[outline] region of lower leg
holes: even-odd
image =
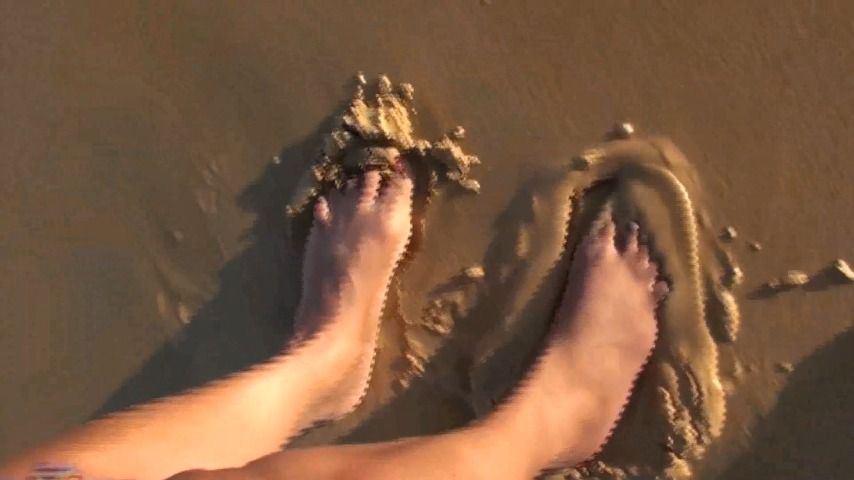
[[[87,476],[106,478],[162,478],[190,468],[216,469],[238,466],[278,450],[283,442],[315,421],[341,416],[357,405],[367,385],[384,295],[397,261],[409,237],[409,214],[412,184],[406,173],[401,171],[380,194],[380,179],[376,173],[366,175],[362,190],[351,186],[346,194],[333,193],[331,218],[326,201],[319,202],[318,219],[307,244],[303,298],[296,321],[300,339],[287,352],[251,369],[182,394],[152,402],[89,423],[0,465],[0,474],[22,479],[37,462],[70,463]]]
[[[391,442],[371,444],[332,446],[292,449],[272,454],[252,462],[241,468],[215,471],[187,471],[169,480],[216,480],[243,479],[247,480],[302,479],[367,479],[376,480],[409,478],[445,480],[450,478],[479,479],[511,479],[532,478],[540,468],[530,461],[533,452],[523,452],[519,448],[532,448],[535,444],[512,437],[515,433],[504,425],[489,425],[484,423],[440,435],[407,438]]]
[[[242,469],[222,472],[189,472],[180,478],[198,480],[238,478],[274,479],[278,478],[317,479],[352,478],[389,479],[408,478],[431,479],[463,478],[508,479],[532,478],[541,470],[551,466],[576,464],[589,458],[604,444],[626,403],[633,383],[652,349],[656,334],[654,306],[666,292],[654,284],[657,273],[644,248],[638,244],[636,228],[628,232],[622,250],[615,246],[615,227],[608,218],[580,245],[574,260],[568,284],[544,352],[510,399],[491,415],[467,428],[436,436],[412,438],[378,444],[296,449],[277,453],[252,462]]]

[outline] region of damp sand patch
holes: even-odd
[[[682,153],[666,138],[642,138],[621,127],[609,140],[542,175],[541,181],[518,195],[516,207],[510,208],[496,229],[497,245],[477,264],[434,286],[407,284],[397,275],[388,294],[371,384],[362,405],[352,414],[336,423],[316,429],[295,442],[299,445],[386,440],[400,436],[433,433],[487,414],[513,389],[539,350],[566,278],[572,252],[603,208],[612,208],[617,223],[636,221],[647,234],[651,249],[671,283],[671,293],[659,312],[659,339],[654,352],[611,439],[594,461],[562,473],[572,478],[620,478],[635,476],[688,478],[693,464],[722,431],[726,412],[717,345],[736,340],[740,318],[734,292],[742,275],[719,235],[712,234],[697,175]],[[416,254],[420,241],[441,241],[441,225],[424,225],[425,213],[432,201],[477,201],[477,197],[443,196],[448,188],[476,193],[480,188],[470,173],[481,162],[459,146],[465,132],[458,127],[434,142],[418,137],[412,107],[414,88],[405,84],[395,87],[383,76],[375,86],[360,82],[348,108],[341,114],[288,205],[293,243],[299,249],[310,222],[311,205],[317,196],[370,168],[389,172],[397,158],[405,158],[415,172],[414,239],[408,252],[407,262],[431,262]],[[420,316],[405,318],[402,302],[423,305]]]

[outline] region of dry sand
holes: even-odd
[[[854,225],[851,221],[854,139],[848,134],[854,103],[851,75],[854,8],[843,2],[653,3],[473,2],[373,2],[370,10],[342,2],[312,2],[310,6],[91,3],[88,8],[30,3],[0,6],[0,80],[3,144],[0,274],[0,386],[0,455],[8,454],[101,413],[206,381],[261,359],[286,339],[297,297],[298,251],[287,247],[284,206],[297,186],[294,163],[309,164],[349,98],[349,80],[355,71],[382,72],[415,85],[418,134],[435,139],[458,124],[466,126],[465,147],[484,161],[474,172],[483,187],[479,196],[442,191],[424,211],[424,241],[399,280],[400,290],[388,307],[410,323],[385,320],[381,362],[366,404],[350,418],[306,435],[300,442],[372,440],[439,431],[483,413],[520,373],[541,327],[508,336],[520,324],[543,327],[549,293],[541,287],[561,248],[569,203],[557,201],[585,181],[565,180],[574,155],[597,142],[611,123],[629,117],[641,133],[666,133],[694,167],[669,166],[701,206],[713,232],[732,224],[739,234],[726,245],[745,273],[732,298],[718,292],[715,315],[738,303],[742,322],[711,324],[688,351],[676,349],[643,379],[634,404],[604,459],[612,464],[627,463],[625,455],[653,456],[650,438],[633,451],[618,440],[643,437],[631,421],[666,405],[653,380],[686,375],[679,357],[718,357],[718,362],[694,362],[703,401],[726,396],[726,423],[718,407],[690,407],[694,393],[678,389],[666,418],[689,412],[696,432],[709,431],[703,460],[690,462],[697,478],[841,478],[850,471],[854,346],[851,331],[854,290],[821,275],[795,289],[769,293],[761,285],[793,268],[815,274],[837,257],[854,258]],[[616,209],[675,209],[658,173],[643,181],[617,182]],[[651,226],[667,266],[686,265],[684,227]],[[727,254],[706,255],[716,279],[727,272]],[[506,370],[477,369],[482,358],[505,358]],[[606,148],[605,158],[641,157],[645,142],[620,155]],[[404,343],[410,356],[399,363],[393,354]],[[435,319],[431,332],[419,333],[425,317]],[[678,465],[659,446],[660,464]],[[690,430],[670,438],[698,440]],[[702,179],[703,190],[692,191],[693,177]]]

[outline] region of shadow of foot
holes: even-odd
[[[166,343],[146,361],[140,370],[123,384],[99,409],[93,417],[97,417],[157,398],[200,386],[210,381],[247,368],[266,359],[280,351],[292,333],[293,314],[299,301],[301,260],[299,252],[288,251],[284,208],[296,186],[297,181],[313,159],[323,134],[331,128],[335,117],[329,117],[310,135],[301,142],[283,149],[278,157],[282,160],[270,163],[256,180],[241,192],[236,201],[239,207],[256,215],[253,227],[243,236],[247,247],[224,265],[219,274],[219,291],[198,310],[176,340]]]

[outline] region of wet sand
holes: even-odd
[[[283,209],[297,179],[283,171],[284,161],[308,161],[349,95],[348,82],[355,71],[383,73],[416,86],[419,130],[431,139],[461,123],[468,130],[464,146],[484,161],[476,171],[483,190],[476,199],[447,194],[430,203],[423,247],[405,274],[410,288],[396,300],[407,318],[418,318],[428,296],[465,268],[491,258],[497,263],[519,243],[502,232],[526,217],[524,203],[544,173],[569,163],[571,156],[597,142],[614,120],[631,119],[640,132],[667,134],[699,171],[714,228],[734,225],[740,234],[731,246],[747,277],[737,296],[743,317],[737,341],[719,349],[742,372],[722,384],[729,393],[725,429],[698,467],[698,478],[780,478],[774,463],[817,478],[843,477],[852,467],[844,424],[853,401],[846,365],[852,350],[845,347],[854,301],[853,287],[817,284],[772,296],[751,294],[762,283],[792,268],[815,272],[837,257],[853,258],[854,225],[846,221],[852,200],[854,140],[847,133],[854,104],[850,75],[853,9],[842,2],[680,5],[676,3],[576,6],[544,1],[531,5],[472,1],[377,5],[369,10],[341,2],[230,7],[201,4],[134,6],[92,3],[89,9],[29,4],[1,7],[0,80],[3,146],[0,258],[0,321],[2,325],[0,455],[13,452],[96,415],[201,382],[263,358],[283,342],[297,297],[295,256],[286,247]],[[373,439],[434,431],[459,424],[478,412],[435,384],[416,382],[399,396],[417,399],[407,411],[377,407],[372,428],[356,429],[350,438]],[[762,242],[761,252],[750,251],[748,241]]]

